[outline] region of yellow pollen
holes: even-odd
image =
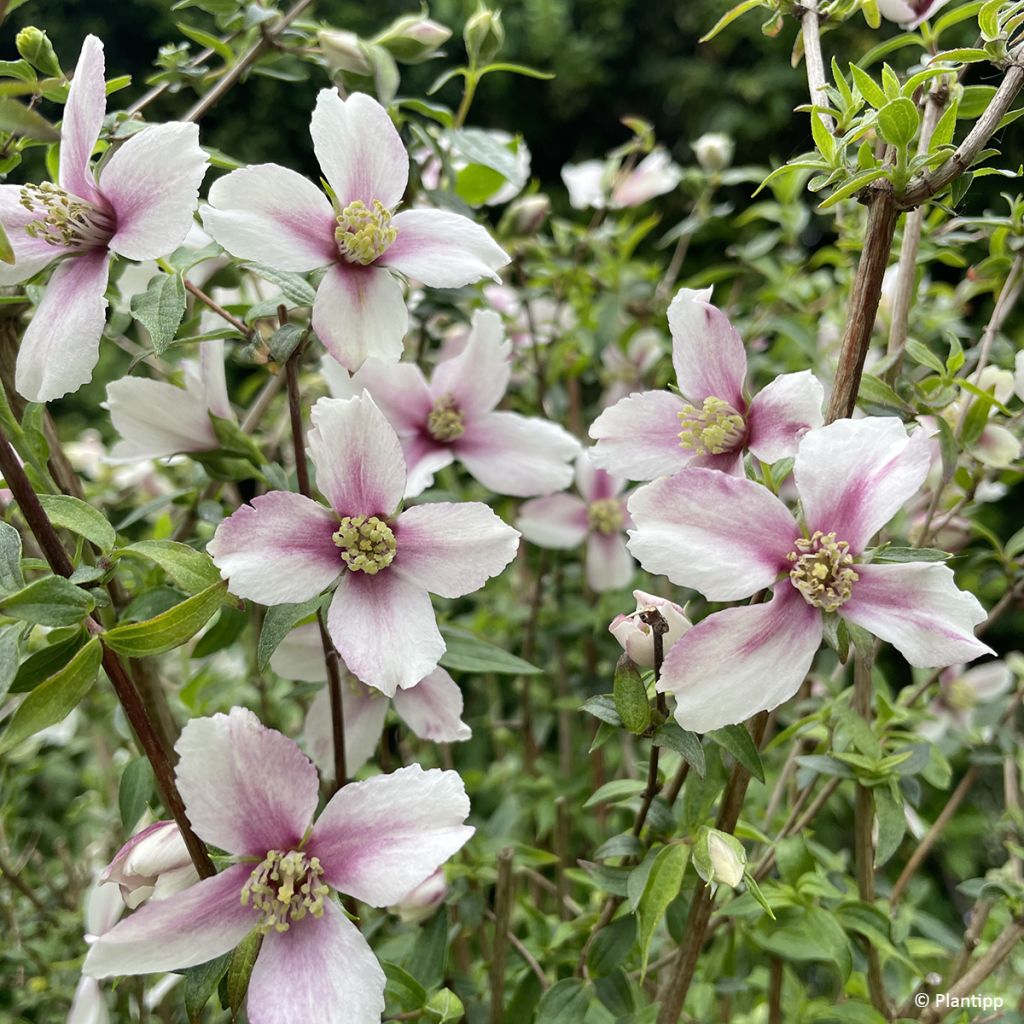
[[[811,538],[798,538],[794,543],[794,550],[789,553],[788,558],[794,564],[789,574],[792,583],[808,603],[829,612],[834,612],[852,597],[853,585],[860,577],[853,567],[854,561],[847,542],[837,540],[834,532],[826,534],[816,530]]]
[[[620,531],[625,521],[619,500],[614,498],[608,498],[597,500],[589,504],[587,511],[589,528],[601,534],[610,535]]]
[[[373,575],[388,567],[394,559],[397,546],[394,533],[386,522],[375,516],[360,515],[355,517],[342,517],[339,528],[333,535],[332,539],[341,550],[341,558],[350,571],[360,571]]]
[[[706,397],[700,409],[689,403],[685,404],[678,414],[682,428],[678,436],[681,447],[692,450],[695,455],[719,455],[733,450],[742,443],[746,433],[746,426],[743,416],[728,403],[716,397]]]
[[[30,237],[38,238],[54,246],[85,248],[105,245],[112,235],[114,226],[109,215],[50,182],[39,184],[28,184],[21,188],[19,198],[20,205],[30,212],[39,214],[39,218],[27,224],[24,229]]]
[[[392,225],[392,213],[378,200],[374,200],[372,209],[359,199],[346,205],[337,216],[336,241],[341,256],[349,263],[367,265],[377,260],[397,238],[397,229]]]
[[[464,418],[451,395],[445,395],[436,401],[428,417],[427,427],[431,437],[438,441],[445,442],[456,440],[464,434],[465,430]]]
[[[252,872],[241,892],[241,904],[250,905],[261,915],[257,928],[265,934],[272,930],[280,933],[288,930],[292,921],[302,920],[308,913],[317,918],[322,916],[329,887],[322,882],[323,870],[318,857],[308,857],[300,851],[284,852],[273,849]]]

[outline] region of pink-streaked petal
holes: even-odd
[[[742,722],[758,712],[774,708],[798,692],[822,640],[823,624],[820,610],[808,604],[793,587],[784,582],[777,587],[771,602],[730,608],[708,616],[682,636],[667,654],[658,688],[676,695],[675,718],[683,728],[701,733]]]
[[[316,156],[341,208],[358,199],[370,208],[377,199],[389,210],[396,206],[404,194],[408,179],[409,159],[397,130],[387,112],[377,101],[362,93],[354,93],[346,100],[341,99],[336,89],[320,90],[311,121],[311,132]]]
[[[413,686],[434,669],[446,648],[437,627],[435,615],[429,595],[424,588],[410,582],[389,567],[374,576],[349,571],[340,580],[328,613],[328,629],[339,653],[351,672],[364,683],[392,696],[398,688]]]
[[[198,124],[173,122],[150,127],[132,136],[115,151],[100,173],[99,188],[116,215],[116,231],[109,243],[110,250],[135,261],[153,259],[169,254],[183,242],[194,222],[199,187],[208,168],[208,157],[200,147]]]
[[[673,341],[673,362],[680,390],[687,400],[699,408],[706,397],[715,397],[726,402],[739,412],[744,409],[742,392],[747,368],[746,355],[742,339],[723,312],[709,302],[711,289],[695,290],[682,288],[676,294],[668,310],[668,319]]]
[[[408,434],[401,437],[408,473],[405,496],[409,498],[417,496],[433,484],[436,473],[454,462],[455,454],[451,448],[446,445],[440,445],[431,438],[423,434]]]
[[[205,403],[210,412],[219,417],[227,419],[235,419],[227,389],[225,369],[225,345],[223,339],[214,339],[200,344],[200,379]]]
[[[82,972],[94,978],[173,971],[207,962],[233,949],[257,924],[258,916],[252,908],[241,904],[240,894],[253,866],[239,863],[165,900],[147,903],[96,940],[90,948]]]
[[[433,374],[430,389],[434,398],[452,397],[465,417],[475,418],[492,411],[505,395],[511,374],[510,358],[511,342],[506,339],[500,315],[490,310],[473,313],[472,326],[465,346],[457,356],[438,362]]]
[[[31,402],[48,402],[75,391],[90,380],[99,356],[99,342],[104,328],[107,303],[105,296],[109,267],[109,253],[104,249],[96,249],[79,256],[69,257],[54,270],[43,296],[22,339],[16,362],[16,390]]]
[[[479,502],[446,503],[437,501],[407,509],[398,517],[395,527],[397,550],[391,569],[417,586],[442,597],[456,598],[480,589],[488,579],[501,573],[514,557],[518,548],[519,533],[500,519],[490,508]]]
[[[329,268],[318,288],[312,314],[313,327],[329,354],[349,371],[356,371],[370,357],[386,363],[396,363],[402,355],[404,337],[408,327],[408,314],[401,284],[390,272],[378,266],[358,267],[343,263],[337,263]]]
[[[385,416],[399,434],[414,433],[425,428],[433,405],[433,400],[424,375],[415,363],[388,364],[376,359],[368,359],[350,379],[353,395],[360,390],[366,390]]]
[[[18,284],[32,277],[56,259],[73,251],[62,246],[53,245],[43,239],[30,236],[25,230],[26,226],[39,218],[39,211],[28,211],[20,202],[22,187],[17,185],[0,185],[0,221],[6,233],[15,257],[14,265],[0,262],[0,286]]]
[[[382,734],[390,701],[380,692],[361,683],[349,674],[342,681],[346,772],[349,777],[354,776],[374,753]],[[334,779],[333,731],[329,692],[325,687],[316,695],[307,713],[303,733],[304,746],[325,778]]]
[[[587,539],[585,566],[587,582],[594,591],[600,592],[618,589],[629,585],[633,579],[637,566],[626,545],[623,534],[603,534],[593,531]]]
[[[973,448],[974,456],[983,464],[997,469],[1008,468],[1019,459],[1021,452],[1021,440],[1007,428],[997,424],[989,423],[984,427]]]
[[[175,776],[194,831],[207,842],[235,855],[264,857],[270,849],[288,850],[300,842],[310,824],[317,805],[318,783],[316,769],[290,738],[263,725],[252,711],[236,706],[228,713],[189,720],[174,747],[180,757]]]
[[[573,460],[580,451],[579,442],[563,428],[554,423],[538,418],[529,418],[512,412],[491,412],[468,424],[464,435],[452,444],[456,455],[472,476],[495,493],[523,497],[546,494],[566,488],[573,478]]]
[[[893,645],[913,665],[919,667],[939,667],[972,660],[982,655],[995,653],[974,635],[974,628],[985,619],[986,613],[977,598],[956,586],[954,575],[949,566],[933,563],[862,564],[855,568],[861,578],[854,583],[852,598],[839,609],[840,615]]]
[[[764,486],[708,469],[688,469],[640,487],[629,500],[629,511],[637,526],[630,533],[629,550],[648,572],[667,576],[673,583],[698,590],[713,602],[742,599],[771,584],[789,566],[787,556],[800,532],[787,507]]]
[[[927,475],[931,457],[927,431],[919,430],[909,437],[902,422],[894,417],[870,417],[862,419],[844,419],[808,432],[800,443],[794,468],[795,478],[807,527],[810,531],[835,532],[838,540],[847,542],[854,553],[860,553],[873,535],[887,523],[921,487]]]
[[[216,449],[219,445],[204,400],[183,389],[164,382],[134,377],[126,377],[107,385],[107,405],[113,426],[122,439],[113,446],[110,454],[111,462],[128,462],[164,457],[183,452],[198,452]]]
[[[1002,660],[988,662],[963,672],[960,679],[975,700],[982,702],[991,701],[1009,692],[1014,688],[1015,676],[1013,670]]]
[[[580,453],[576,462],[575,473],[576,488],[587,503],[606,500],[620,495],[625,488],[625,478],[614,475],[599,467],[592,461],[592,449]]]
[[[745,476],[744,467],[744,453],[742,448],[738,448],[731,451],[718,454],[695,456],[687,463],[687,467],[710,469],[720,473],[741,477]]]
[[[69,90],[62,123],[58,182],[64,190],[88,201],[94,201],[98,195],[88,163],[97,142],[106,110],[106,100],[104,75],[105,67],[103,44],[95,35],[88,35],[84,40]]]
[[[333,900],[327,900],[321,918],[308,916],[292,924],[286,933],[270,932],[265,936],[249,982],[246,1007],[249,1024],[292,1024],[314,1021],[318,1024],[379,1024],[385,1008],[384,992],[386,979],[380,964],[364,937]]]
[[[590,437],[597,442],[590,455],[594,464],[609,472],[630,480],[651,480],[676,472],[688,462],[691,452],[680,445],[679,436],[681,426],[679,416],[683,403],[679,397],[667,391],[648,391],[628,396],[602,412],[590,428]]]
[[[332,535],[338,528],[338,517],[316,502],[297,493],[276,491],[253,498],[251,505],[243,505],[219,525],[207,549],[234,595],[268,605],[301,602],[312,598],[327,588],[344,568],[337,546],[333,543]]]
[[[371,906],[380,907],[398,902],[459,850],[475,831],[463,823],[471,810],[462,780],[455,771],[424,770],[417,764],[346,786],[337,792],[318,819],[308,846],[309,855],[319,857],[324,869],[324,879],[329,885]]]
[[[682,169],[672,161],[668,151],[661,147],[657,147],[616,184],[612,192],[611,205],[618,208],[626,208],[640,205],[651,199],[675,190],[682,179]]]
[[[525,502],[520,508],[516,526],[528,541],[541,547],[555,549],[570,549],[579,546],[586,537],[588,529],[587,505],[577,496],[569,494],[556,494]]]
[[[436,742],[457,742],[471,739],[472,731],[462,718],[464,704],[462,692],[450,675],[443,668],[437,668],[413,687],[397,691],[394,698],[395,710],[419,738]]]
[[[280,270],[306,272],[333,263],[339,257],[333,234],[336,226],[333,208],[324,193],[306,178],[289,169],[273,164],[260,164],[236,170],[216,180],[210,189],[209,204],[202,209],[203,226],[216,241],[234,256],[262,263]]]
[[[823,422],[822,407],[824,392],[822,385],[809,370],[779,376],[764,388],[751,402],[747,417],[748,428],[747,447],[761,461],[770,464],[795,454],[800,440],[808,430],[821,426]]]
[[[311,409],[312,428],[308,434],[309,455],[315,466],[317,486],[341,516],[372,515],[383,517],[392,515],[402,500],[406,480],[404,459],[400,442],[394,429],[369,395],[363,394],[350,399],[321,398]]]
[[[497,270],[509,263],[510,258],[492,238],[485,228],[466,217],[446,210],[416,209],[401,212],[394,217],[393,224],[397,231],[397,238],[377,262],[391,267],[408,277],[431,287],[449,288],[460,287],[485,278],[500,281]]]

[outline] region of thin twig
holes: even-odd
[[[803,0],[795,10],[801,22],[801,30],[804,53],[804,60],[811,104],[820,107],[828,106],[829,101],[820,38],[818,0]],[[834,121],[828,114],[820,113],[818,115],[826,129],[831,133],[834,128]]]
[[[495,929],[489,973],[490,989],[490,1024],[502,1024],[504,1017],[505,966],[509,941],[513,893],[513,882],[512,865],[514,849],[507,847],[500,851],[497,860],[497,876],[494,909]]]

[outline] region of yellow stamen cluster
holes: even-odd
[[[456,440],[464,434],[465,430],[464,418],[451,395],[445,395],[436,401],[428,417],[427,427],[431,437],[438,441],[445,442]]]
[[[113,225],[108,215],[51,183],[29,184],[21,188],[19,202],[28,212],[40,214],[39,218],[26,225],[25,230],[29,236],[41,239],[52,245],[82,248],[103,245],[109,240],[113,230]]]
[[[393,531],[386,522],[375,516],[360,515],[355,517],[342,517],[338,530],[333,535],[332,539],[341,550],[341,557],[349,570],[365,572],[369,575],[374,575],[391,564],[395,556],[397,544]]]
[[[733,450],[742,443],[746,432],[746,426],[743,416],[724,400],[714,397],[706,397],[700,409],[688,403],[678,413],[682,429],[679,434],[680,446],[693,451],[695,455],[719,455]]]
[[[854,562],[847,543],[843,541],[837,541],[834,531],[826,534],[816,530],[811,538],[799,538],[794,543],[794,550],[789,553],[788,558],[794,564],[790,572],[790,580],[807,602],[828,612],[834,612],[851,598],[853,585],[860,577],[853,567]]]
[[[377,260],[397,238],[397,230],[391,223],[392,217],[390,211],[378,200],[374,200],[372,208],[367,207],[360,199],[346,205],[337,216],[336,241],[340,254],[348,263],[368,265]]]
[[[303,919],[308,913],[317,918],[322,916],[329,887],[322,881],[323,869],[318,858],[310,857],[299,851],[284,852],[273,849],[252,872],[241,892],[241,904],[250,905],[262,916],[257,927],[265,934],[272,930],[280,933],[288,930],[291,922]]]
[[[610,535],[620,531],[624,522],[624,518],[620,502],[616,498],[597,499],[589,505],[587,510],[588,522],[590,529],[601,534]]]

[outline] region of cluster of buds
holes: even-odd
[[[438,56],[440,48],[451,38],[451,30],[432,19],[425,13],[400,17],[372,39],[364,40],[355,33],[347,30],[325,29],[320,31],[318,38],[322,55],[333,73],[346,72],[361,76],[374,75],[375,55],[383,51],[395,61],[405,64],[418,64]]]

